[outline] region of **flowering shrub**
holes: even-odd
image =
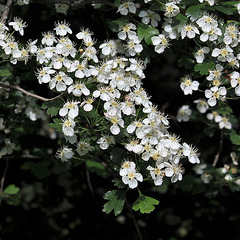
[[[112,36],[104,40],[98,40],[88,26],[79,27],[78,32],[74,32],[68,19],[56,21],[53,28],[43,32],[41,38],[34,40],[23,38],[28,23],[17,16],[12,19],[1,18],[0,30],[1,65],[0,72],[1,80],[0,84],[2,112],[0,116],[1,145],[0,154],[2,159],[21,154],[27,154],[21,145],[21,136],[33,133],[31,128],[35,123],[46,134],[57,142],[56,158],[65,164],[66,168],[85,164],[88,169],[114,182],[114,189],[110,190],[103,196],[107,200],[102,211],[109,213],[114,210],[115,215],[120,214],[126,201],[126,194],[137,187],[139,196],[132,204],[132,209],[144,213],[150,213],[159,202],[154,198],[146,196],[141,186],[156,186],[160,188],[164,185],[184,180],[184,165],[194,164],[196,175],[191,186],[200,185],[202,193],[214,182],[214,191],[226,183],[233,191],[240,190],[238,162],[240,139],[238,120],[239,116],[232,108],[233,102],[238,100],[240,95],[239,55],[239,3],[235,1],[196,1],[176,0],[146,1],[115,1],[109,4],[114,10],[113,18],[107,21],[106,27]],[[171,48],[182,55],[177,62],[183,70],[178,84],[183,96],[191,95],[191,102],[177,106],[176,117],[169,116],[154,103],[144,87],[144,83],[147,79],[145,72],[154,57],[164,53]],[[191,121],[204,123],[204,137],[210,137],[216,132],[220,133],[219,148],[211,163],[207,154],[202,155],[192,141],[183,140],[171,130],[171,120],[176,121],[180,124]],[[44,87],[51,98],[45,98],[30,91],[28,84],[22,89],[23,78],[28,76],[40,87]],[[221,161],[223,139],[230,139],[231,143],[229,151],[224,151],[224,161]],[[7,189],[0,194],[1,199],[9,200],[11,195]],[[103,12],[108,11],[108,6],[95,4],[94,8],[98,8]],[[68,8],[61,5],[61,12],[66,13]],[[19,5],[29,4],[29,1],[18,1]],[[23,168],[32,170],[31,165],[25,164]],[[28,69],[27,74],[23,77],[24,68]],[[3,16],[7,16],[7,10],[3,11]],[[48,155],[53,155],[50,148]]]

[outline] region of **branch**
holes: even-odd
[[[1,17],[1,22],[4,23],[5,23],[8,17],[11,5],[12,5],[12,0],[8,0],[5,6],[4,12],[3,13]]]
[[[41,96],[37,95],[27,91],[22,88],[18,86],[8,85],[1,83],[0,82],[0,87],[14,89],[19,91],[27,95],[28,96],[30,96],[37,99],[44,101],[51,101],[61,96],[63,95],[61,94],[55,97],[48,99],[50,98],[45,98]]]
[[[215,167],[219,159],[221,151],[222,151],[223,143],[223,132],[221,132],[221,135],[219,143],[219,150],[217,154],[215,156],[214,161],[212,165],[214,167]]]
[[[8,166],[9,161],[10,160],[6,159],[6,163],[3,175],[1,179],[0,191],[0,195],[2,193],[5,179]],[[1,198],[0,200],[0,206],[1,204]]]

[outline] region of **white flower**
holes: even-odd
[[[10,22],[9,25],[13,27],[16,32],[17,30],[20,34],[21,35],[23,36],[24,34],[24,29],[27,25],[22,19],[15,17],[13,22]]]
[[[206,2],[211,6],[215,5],[214,4],[214,0],[199,0],[200,3]]]
[[[42,33],[43,37],[41,41],[42,44],[46,44],[47,46],[51,46],[55,43],[57,43],[56,37],[55,36],[52,32],[48,31],[47,33]]]
[[[59,110],[59,115],[63,117],[67,115],[72,119],[73,119],[78,116],[79,109],[78,106],[79,102],[73,101],[69,101],[65,103],[63,107]]]
[[[199,82],[195,80],[193,82],[191,78],[192,77],[187,76],[183,78],[182,77],[182,81],[180,85],[180,86],[184,93],[184,95],[192,94],[193,89],[194,91],[198,90]]]
[[[235,94],[238,96],[240,96],[240,76],[239,72],[234,71],[234,72],[231,73],[230,78],[231,79],[230,82],[232,87],[235,88]]]
[[[231,129],[232,128],[232,124],[231,123],[227,117],[221,117],[220,121],[219,122],[219,128],[221,129],[226,128],[227,129]]]
[[[50,82],[51,78],[51,74],[54,74],[55,72],[55,70],[54,70],[49,67],[43,67],[42,69],[38,69],[37,73],[36,74],[39,84],[46,83]]]
[[[55,23],[55,26],[54,30],[55,30],[57,35],[64,36],[68,34],[72,34],[72,30],[69,28],[69,24],[64,21],[59,22]]]
[[[196,59],[197,63],[202,63],[204,61],[205,57],[204,53],[205,54],[206,54],[210,52],[210,49],[207,47],[202,47],[204,48],[200,48],[194,55],[194,56]]]
[[[57,150],[56,157],[61,159],[62,162],[66,162],[73,157],[74,153],[73,153],[72,149],[66,146],[63,146],[63,147]]]
[[[132,151],[137,154],[139,154],[143,152],[144,150],[143,146],[140,144],[139,145],[139,141],[134,139],[130,141],[130,142],[125,145],[125,148],[129,151],[131,152]]]
[[[222,32],[220,28],[216,28],[212,29],[208,32],[203,32],[200,36],[200,40],[203,42],[209,41],[208,40],[213,42],[214,41],[218,39],[219,38],[217,37],[222,35]]]
[[[194,163],[192,164],[196,163],[200,163],[200,161],[198,157],[200,155],[197,153],[197,149],[193,147],[188,145],[187,143],[183,143],[182,146],[183,147],[182,151],[184,156],[188,157],[189,162]]]
[[[60,72],[58,73],[50,80],[49,85],[50,89],[54,89],[56,86],[56,90],[59,91],[65,91],[67,89],[67,85],[71,85],[73,82],[72,78],[68,77],[64,72]]]
[[[137,30],[137,28],[135,24],[129,23],[120,28],[121,31],[118,34],[118,38],[122,40],[124,40],[128,37],[130,39],[132,39],[136,37],[136,32],[131,30]]]
[[[140,43],[140,41],[138,37],[139,36],[135,36],[134,38],[128,40],[127,45],[125,45],[125,47],[127,51],[127,53],[131,56],[135,56],[137,52],[138,53],[139,53],[143,50],[143,46]]]
[[[127,172],[125,174],[121,173],[120,176],[122,176],[122,180],[124,184],[129,185],[130,188],[133,189],[137,187],[138,185],[138,181],[141,182],[143,181],[143,177],[142,174],[139,173],[135,170],[137,169],[129,168]]]
[[[226,62],[226,61],[230,62],[234,57],[233,51],[227,44],[226,47],[220,48],[222,49],[216,48],[212,51],[212,55],[213,57],[217,57],[218,60],[222,62]]]
[[[136,7],[134,3],[129,1],[125,1],[125,2],[121,4],[118,8],[117,12],[120,12],[120,14],[125,15],[127,15],[129,11],[130,12],[135,14],[136,12]]]
[[[74,135],[74,131],[75,123],[73,120],[74,119],[69,118],[65,118],[67,119],[64,119],[62,127],[62,130],[64,134],[65,135],[70,137]]]
[[[114,143],[115,145],[115,140],[113,136],[103,135],[105,136],[103,136],[99,139],[98,139],[97,143],[99,144],[101,149],[105,150],[109,148],[109,146],[113,145]]]
[[[220,100],[224,99],[226,94],[227,94],[227,91],[225,87],[223,86],[222,86],[219,88],[216,86],[212,87],[211,87],[209,91],[209,89],[205,90],[205,95],[207,99],[208,97],[208,104],[212,107],[216,105],[217,103],[217,99],[221,99]]]
[[[171,177],[171,182],[174,183],[177,181],[181,181],[182,179],[182,175],[184,171],[182,167],[181,166],[181,165],[173,163],[171,164],[167,162],[164,162],[164,166],[166,167],[164,170],[165,174],[166,175],[164,176]]]
[[[199,26],[200,27],[202,28],[203,32],[209,32],[213,29],[217,28],[218,24],[218,23],[214,18],[213,16],[209,15],[204,15],[203,17],[199,18],[196,22]]]
[[[184,105],[178,110],[177,117],[177,121],[181,122],[182,121],[184,122],[189,121],[190,118],[188,117],[191,115],[192,111],[189,107],[188,105]]]
[[[99,48],[102,49],[102,54],[106,56],[108,55],[113,56],[115,56],[117,53],[117,45],[115,41],[114,40],[111,40],[107,41],[100,45]]]
[[[124,120],[118,116],[107,116],[108,117],[106,118],[110,120],[112,124],[110,128],[110,130],[113,135],[117,135],[119,134],[121,130],[120,127],[123,128],[124,128]]]
[[[93,108],[92,102],[93,103],[94,102],[94,98],[91,98],[89,97],[85,99],[84,100],[81,104],[81,107],[83,107],[83,110],[87,112],[90,112]]]
[[[199,33],[199,31],[197,27],[196,27],[192,24],[188,24],[184,26],[181,31],[181,36],[183,40],[186,36],[191,39],[195,37],[197,33],[198,35]]]
[[[84,141],[79,141],[76,146],[77,146],[77,149],[76,150],[79,155],[82,156],[86,155],[88,152],[92,150],[92,148],[89,143],[83,142]]]
[[[221,78],[223,69],[224,69],[222,65],[218,64],[217,63],[215,69],[211,71],[210,69],[209,74],[206,78],[207,80],[211,81],[215,79],[219,79]]]
[[[165,6],[165,11],[164,15],[167,17],[173,17],[179,14],[180,12],[179,7],[175,4],[172,2],[168,2],[170,3],[166,3]]]
[[[164,34],[160,34],[160,35],[152,37],[151,40],[154,46],[155,46],[154,50],[158,53],[160,53],[164,52],[165,48],[167,48],[169,45],[169,41],[168,36],[167,38]]]
[[[154,11],[148,10],[146,11],[142,11],[139,13],[139,17],[143,18],[142,19],[142,22],[145,24],[149,24],[149,22],[151,23],[152,27],[156,27],[158,26],[158,22],[161,20],[160,15],[155,13]]]
[[[154,179],[154,184],[157,186],[161,185],[163,182],[163,178],[165,173],[164,172],[162,169],[164,166],[164,164],[161,164],[159,165],[154,168],[152,166],[148,166],[147,169],[148,171],[149,169],[151,177]]]
[[[194,103],[197,103],[197,109],[198,109],[200,113],[204,113],[208,110],[209,106],[207,102],[205,101],[207,100],[201,99],[197,100],[195,100]]]
[[[94,34],[88,29],[81,28],[81,31],[77,34],[76,35],[77,38],[84,41],[84,42],[88,42],[92,40],[92,37],[90,37]]]
[[[78,97],[82,95],[82,94],[86,96],[88,96],[90,93],[89,89],[85,86],[85,84],[81,82],[76,82],[76,83],[68,87],[68,93],[72,93],[73,95]]]

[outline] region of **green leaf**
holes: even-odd
[[[105,193],[104,198],[106,200],[108,200],[108,202],[104,204],[103,211],[104,213],[105,211],[108,215],[111,211],[114,211],[114,215],[116,216],[120,214],[122,211],[125,201],[126,196],[126,192],[122,190],[113,190],[111,191],[107,191],[109,192]]]
[[[158,29],[155,28],[151,26],[140,23],[138,23],[138,26],[137,33],[140,40],[140,42],[143,38],[148,45],[152,43],[151,40],[152,37],[159,34],[159,33]]]
[[[51,116],[52,117],[58,115],[58,112],[61,107],[62,107],[63,103],[63,101],[61,99],[57,98],[57,99],[50,101],[44,102],[41,107],[43,108],[41,109],[47,109],[47,114]]]
[[[230,136],[230,140],[231,140],[233,144],[238,145],[240,145],[240,135],[238,134],[234,131],[233,130]]]
[[[11,76],[11,73],[9,69],[3,68],[1,69],[0,70],[0,77],[7,77]]]
[[[231,6],[233,6],[239,3],[239,1],[227,1],[225,2],[221,2],[222,5]]]
[[[3,192],[3,193],[11,195],[17,194],[18,193],[20,189],[13,184],[10,185],[6,188],[5,189]]]
[[[101,163],[91,160],[87,160],[86,163],[87,168],[92,172],[93,172],[100,176],[104,178],[107,178],[109,174],[108,173],[106,169]]]
[[[216,10],[221,12],[227,15],[232,15],[234,13],[234,9],[229,8],[222,6],[215,6],[215,8]]]
[[[184,55],[178,60],[178,63],[179,67],[185,67],[187,69],[191,69],[193,68],[194,60],[188,56]]]
[[[217,110],[218,114],[223,115],[225,116],[230,114],[234,112],[233,111],[231,107],[225,102],[218,102],[217,106],[215,110],[216,112]]]
[[[49,126],[50,127],[58,131],[62,131],[62,120],[61,120],[57,118],[53,119],[54,123],[50,123],[48,124]]]
[[[212,70],[214,68],[215,64],[212,62],[202,62],[204,63],[199,63],[195,65],[194,70],[200,72],[201,75],[208,75],[210,70]]]
[[[152,212],[155,208],[154,205],[158,205],[159,203],[159,201],[155,199],[144,195],[139,192],[139,196],[137,200],[133,203],[133,205],[132,209],[136,211],[140,210],[141,213],[148,213]]]
[[[204,5],[202,4],[196,4],[198,5],[193,5],[187,8],[186,13],[186,15],[191,16],[191,18],[195,19],[193,20],[200,18],[202,16],[205,9],[204,10]]]
[[[183,25],[187,23],[188,22],[188,18],[182,14],[180,13],[174,18],[172,26]]]

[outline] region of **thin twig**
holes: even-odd
[[[215,156],[214,161],[212,165],[214,167],[215,167],[219,159],[223,146],[223,132],[221,132],[221,134],[219,144],[219,148],[218,152]]]
[[[1,179],[0,194],[3,192],[4,183],[7,171],[8,167],[9,161],[10,160],[6,159],[6,163],[2,178]],[[0,200],[0,206],[1,204],[1,198]]]
[[[89,171],[88,170],[86,165],[86,169],[85,167],[86,170],[87,182],[91,193],[94,197],[95,194],[91,183]]]
[[[12,0],[8,0],[5,6],[4,11],[1,17],[1,22],[4,23],[5,23],[8,17],[11,5],[12,5]]]
[[[136,219],[132,210],[128,202],[126,201],[127,208],[128,208],[132,219],[134,224],[135,228],[136,229],[139,240],[143,240],[143,238],[138,225]]]
[[[1,83],[0,82],[0,87],[8,88],[17,90],[27,95],[28,96],[30,96],[37,99],[44,101],[51,101],[63,95],[61,94],[55,97],[48,99],[50,98],[45,98],[41,96],[37,95],[27,91],[22,88],[18,86],[9,85]]]

